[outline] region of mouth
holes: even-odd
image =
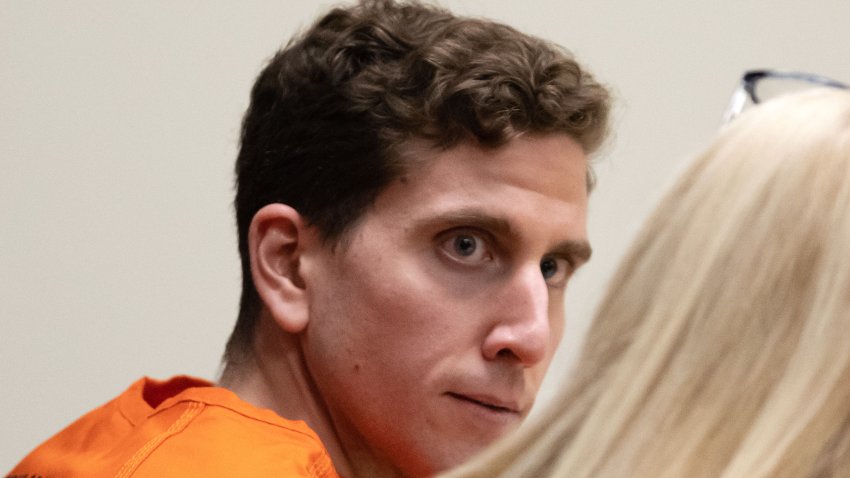
[[[447,392],[447,395],[455,399],[483,407],[494,412],[509,414],[519,414],[518,406],[490,397],[481,396],[475,395],[468,395],[451,392]]]

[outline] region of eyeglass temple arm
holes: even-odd
[[[747,98],[750,96],[745,87],[743,81],[734,91],[729,103],[723,116],[723,123],[727,123],[738,115],[742,110],[747,101]]]

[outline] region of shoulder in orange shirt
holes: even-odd
[[[330,478],[338,477],[326,450],[315,433],[304,422],[287,420],[269,410],[259,409],[243,401],[230,391],[203,380],[180,375],[164,382],[143,378],[113,400],[87,414],[38,447],[10,472],[9,477],[29,476],[72,477],[135,477],[202,476],[206,477],[271,476]]]

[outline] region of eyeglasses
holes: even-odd
[[[744,110],[748,104],[757,104],[784,94],[819,87],[828,87],[848,89],[848,85],[829,78],[807,73],[772,70],[752,70],[745,73],[733,94],[723,118],[724,123],[729,122]]]

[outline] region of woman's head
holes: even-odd
[[[536,466],[530,477],[561,471],[573,476],[820,476],[817,471],[850,466],[850,348],[846,345],[850,334],[850,92],[819,90],[773,100],[745,113],[720,132],[713,144],[689,167],[648,220],[613,281],[589,333],[574,382],[521,440],[532,440],[501,454],[506,463],[515,455],[514,468]]]

